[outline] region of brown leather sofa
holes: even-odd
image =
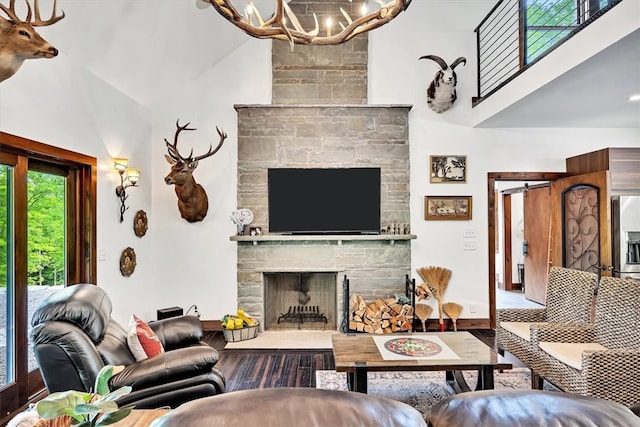
[[[69,390],[92,391],[98,371],[105,365],[125,365],[124,370],[111,378],[108,385],[112,391],[124,386],[132,386],[132,391],[116,401],[120,406],[133,405],[139,409],[165,407],[176,407],[187,401],[224,392],[226,385],[222,372],[215,367],[219,357],[218,352],[202,341],[203,332],[199,319],[194,316],[184,316],[165,319],[149,324],[163,345],[164,353],[137,362],[127,345],[127,331],[111,317],[112,303],[103,289],[91,284],[79,284],[64,288],[50,296],[37,308],[32,318],[33,329],[31,335],[38,364],[49,393]]]
[[[412,407],[399,401],[352,392],[306,388],[266,388],[231,392],[188,402],[153,422],[151,427],[177,427],[246,426],[276,427],[289,426],[322,427],[353,427],[357,426],[396,427],[427,427],[422,414]]]
[[[627,427],[640,427],[640,419],[627,407],[607,400],[561,392],[534,390],[520,390],[500,389],[463,393],[445,398],[433,405],[427,420],[430,427],[484,426],[499,427],[602,427],[606,426]]]

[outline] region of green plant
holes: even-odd
[[[133,407],[119,408],[116,400],[131,392],[131,387],[126,386],[109,393],[108,381],[114,374],[121,371],[124,367],[115,367],[109,364],[101,369],[95,381],[94,393],[80,392],[75,390],[53,393],[37,403],[35,408],[40,418],[50,419],[66,415],[72,418],[72,425],[83,427],[103,426],[113,424],[129,415]]]

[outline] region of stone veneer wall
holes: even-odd
[[[335,46],[322,46],[296,45],[292,51],[289,42],[274,40],[272,44],[272,104],[367,104],[368,56],[368,34],[364,33],[355,37],[348,42]],[[334,34],[340,28],[336,22],[338,18],[345,22],[336,5],[337,2],[354,19],[360,16],[359,11],[362,2],[314,0],[291,0],[288,4],[299,19],[303,28],[308,31],[314,28],[313,15],[315,12],[320,22],[321,35],[327,34],[324,24],[327,16],[331,15],[334,22]]]
[[[409,178],[410,172],[408,130],[408,113],[411,107],[406,105],[386,106],[313,106],[235,105],[238,115],[238,206],[252,209],[254,216],[253,226],[262,226],[268,232],[267,203],[267,168],[370,167],[381,167],[381,224],[393,222],[409,223]]]
[[[253,226],[261,226],[268,235],[267,188],[267,169],[273,167],[381,167],[381,223],[385,224],[394,221],[409,223],[409,175],[408,106],[283,106],[237,105],[238,121],[238,207],[250,208],[254,213]],[[404,276],[410,273],[410,240],[363,240],[319,240],[288,241],[284,237],[282,241],[252,242],[238,241],[238,305],[263,319],[263,272],[305,272],[324,271],[338,273],[337,287],[345,274],[350,278],[352,291],[368,299],[391,296],[404,290]],[[342,295],[339,287],[337,306],[341,307]]]

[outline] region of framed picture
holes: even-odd
[[[439,156],[433,154],[430,158],[431,171],[430,169],[430,183],[466,183],[467,160],[465,156],[445,155]]]
[[[425,196],[425,220],[472,220],[472,196]]]
[[[262,234],[262,227],[250,227],[250,236],[261,236]]]

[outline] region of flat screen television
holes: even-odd
[[[378,234],[380,230],[380,203],[381,173],[380,168],[273,168],[268,170],[268,202],[269,232],[287,234]]]

